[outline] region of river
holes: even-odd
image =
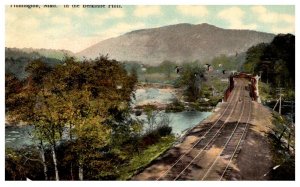
[[[172,132],[177,135],[182,135],[186,130],[191,128],[195,126],[201,122],[203,120],[208,117],[211,113],[211,112],[188,111],[179,112],[175,113],[165,113],[164,111],[160,111],[157,116],[156,122],[157,120],[158,124],[164,114],[167,115],[170,121],[169,127],[170,125],[172,128]],[[143,115],[136,117],[137,119],[145,121],[144,126],[144,127],[145,132],[148,128],[146,121],[147,116],[145,114],[141,114]]]
[[[5,128],[5,146],[8,147],[17,148],[21,148],[22,146],[31,145],[32,143],[32,141],[30,133],[32,132],[33,128],[32,126],[14,126],[6,125]]]
[[[158,116],[157,121],[159,121],[161,115],[165,114],[169,117],[170,121],[170,125],[172,128],[172,132],[177,135],[182,135],[186,130],[195,126],[210,115],[211,112],[187,111],[180,112],[174,113],[164,113],[164,111],[160,111]],[[143,104],[147,103],[158,102],[164,104],[170,103],[175,97],[175,93],[171,92],[173,91],[169,89],[145,88],[147,89],[138,89],[136,92],[136,100],[133,101],[134,105],[139,104]],[[31,130],[32,132],[32,127],[28,126],[22,126],[18,127],[14,126],[5,126],[5,143],[6,147],[19,148],[23,146],[32,144],[30,136]],[[142,120],[146,120],[146,116],[144,113],[140,116],[131,115],[135,118]],[[145,123],[144,130],[148,128]]]

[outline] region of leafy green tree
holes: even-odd
[[[63,109],[61,106],[62,102],[60,101],[63,99],[56,96],[58,95],[52,94],[55,83],[55,73],[52,68],[47,65],[39,60],[35,60],[26,67],[26,71],[31,74],[28,78],[28,86],[23,93],[25,94],[25,97],[30,99],[27,106],[30,110],[25,113],[27,114],[23,120],[29,123],[34,125],[34,136],[42,142],[45,142],[50,144],[55,172],[55,179],[59,181],[59,174],[57,157],[56,152],[56,148],[57,142],[61,140],[63,131],[64,124],[60,120],[60,114]]]
[[[55,148],[57,141],[61,140],[62,131],[62,127],[61,123],[58,123],[57,118],[59,111],[53,112],[55,107],[55,100],[54,96],[50,93],[48,79],[51,77],[47,76],[52,72],[52,68],[47,65],[38,59],[33,61],[26,67],[26,71],[30,74],[27,79],[20,91],[16,91],[10,95],[7,101],[11,101],[14,107],[9,108],[8,116],[14,116],[16,121],[23,121],[29,124],[33,124],[34,128],[34,137],[41,143],[45,142],[51,145],[54,166],[55,168],[56,180],[59,180],[59,177],[57,163]],[[42,158],[44,156],[44,152],[42,147],[40,147],[41,154]],[[45,161],[43,158],[43,163],[45,167]]]
[[[55,150],[62,139],[64,129],[68,128],[69,135],[69,139],[74,142],[73,146],[73,151],[76,155],[80,181],[84,179],[84,166],[89,163],[100,154],[99,150],[106,146],[110,145],[112,139],[122,141],[126,141],[126,135],[130,134],[129,107],[132,93],[136,80],[134,76],[128,76],[127,73],[117,61],[110,60],[106,57],[100,57],[94,60],[87,60],[83,62],[79,62],[72,58],[67,57],[62,64],[52,67],[48,66],[40,60],[33,61],[26,69],[29,74],[25,85],[17,96],[25,101],[11,111],[12,113],[19,114],[19,119],[33,125],[35,138],[50,145],[51,148],[56,180],[59,180],[59,161]]]
[[[278,34],[273,40],[266,48],[261,58],[262,59],[261,63],[257,65],[257,70],[262,70],[264,78],[267,74],[271,81],[274,86],[282,86],[287,88],[290,87],[294,87],[295,83],[295,36],[291,34]],[[263,69],[264,62],[268,62],[268,69]]]
[[[130,126],[129,122],[125,122],[129,117],[129,105],[132,93],[136,80],[134,76],[128,76],[127,73],[117,61],[110,60],[106,57],[100,57],[93,61],[86,61],[83,63],[75,62],[74,59],[67,59],[64,65],[58,66],[57,71],[61,74],[57,76],[59,80],[56,84],[56,92],[64,99],[63,103],[68,107],[61,112],[64,117],[63,121],[70,126],[71,131],[76,137],[74,148],[78,158],[79,174],[79,179],[83,181],[84,175],[84,167],[87,163],[92,162],[91,158],[94,158],[97,153],[99,154],[98,150],[117,141],[125,141],[126,136],[129,132]],[[59,84],[63,87],[58,88]]]
[[[270,44],[266,44],[262,43],[252,47],[247,51],[246,61],[243,67],[245,71],[251,73],[256,74],[260,74],[262,71],[262,81],[269,83],[276,87],[281,86],[288,88],[288,87],[293,88],[295,83],[294,84],[295,78],[295,36],[291,34],[278,34],[273,40]]]
[[[32,179],[39,178],[43,179],[43,172],[41,167],[42,161],[40,160],[38,155],[39,155],[38,151],[32,150],[31,151],[31,147],[23,147],[25,148],[18,149],[6,148],[5,151],[5,179],[8,180],[26,180],[27,178]]]
[[[246,55],[246,59],[244,64],[243,65],[243,71],[250,73],[254,73],[255,67],[259,64],[261,60],[261,56],[262,56],[267,45],[266,43],[261,43],[251,47],[247,50]]]
[[[180,76],[178,80],[178,84],[181,86],[185,86],[186,88],[185,94],[190,101],[195,101],[199,98],[199,94],[201,89],[202,82],[204,81],[204,73],[205,71],[204,66],[196,62],[192,62],[194,63],[187,63],[182,66],[182,70]]]
[[[9,111],[21,102],[20,100],[19,102],[17,97],[16,99],[17,93],[18,95],[21,91],[24,83],[18,79],[15,75],[9,72],[8,71],[5,75],[5,101],[6,111]]]
[[[149,127],[149,130],[147,131],[152,131],[156,128],[157,124],[157,119],[159,112],[155,106],[150,105],[148,106],[144,109],[144,110],[146,114],[146,121]]]

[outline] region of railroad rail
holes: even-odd
[[[172,168],[176,167],[176,166],[183,158],[184,157],[192,150],[196,147],[197,148],[199,148],[199,144],[200,142],[203,143],[204,136],[205,137],[210,137],[209,133],[211,133],[213,131],[217,130],[218,133],[220,129],[219,127],[218,129],[219,125],[220,119],[225,115],[227,111],[230,107],[230,105],[227,105],[223,112],[217,120],[205,133],[205,134],[201,136],[191,148],[183,154],[182,154],[178,160],[176,160],[174,164],[160,176],[155,180],[160,180],[168,174]],[[206,147],[211,141],[209,142],[204,144],[204,147]],[[236,91],[231,98],[231,100],[233,99],[236,93]],[[234,108],[230,110],[232,111],[235,107],[232,107]],[[216,133],[213,134],[216,135]]]
[[[211,147],[214,142],[225,126],[228,121],[231,117],[237,106],[240,101],[238,97],[242,89],[242,93],[244,91],[244,87],[238,84],[236,84],[236,88],[231,95],[228,105],[220,116],[211,127],[207,130],[205,134],[201,136],[197,142],[186,152],[166,171],[160,176],[156,179],[159,180],[175,180],[182,179],[181,175],[185,175],[185,173],[194,162],[197,162],[198,159],[201,158],[202,154]],[[191,151],[195,151],[196,149],[197,153],[196,156],[192,157]]]
[[[147,171],[146,172],[147,180],[223,180],[229,177],[231,168],[233,167],[232,163],[242,148],[245,137],[246,138],[249,127],[249,120],[251,119],[252,105],[252,99],[249,93],[249,82],[243,78],[234,78],[234,87],[226,103],[223,103],[216,120],[201,124],[204,125],[208,125],[207,130],[201,130],[192,132],[196,139],[193,142],[187,150],[183,148],[181,152],[172,154],[172,151],[164,157],[159,160],[157,165]]]

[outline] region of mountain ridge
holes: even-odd
[[[234,55],[237,53],[245,52],[248,48],[259,43],[267,43],[271,42],[275,35],[270,33],[248,30],[224,29],[205,23],[195,25],[187,23],[180,23],[182,24],[168,25],[154,28],[134,30],[126,33],[117,37],[107,39],[99,42],[75,54],[80,57],[84,56],[88,58],[95,58],[100,54],[109,55],[109,57],[121,61],[139,61],[146,64],[155,65],[160,63],[165,60],[170,60],[178,62],[195,60],[206,61],[223,54],[230,55]]]

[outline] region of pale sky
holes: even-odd
[[[158,27],[172,24],[185,23],[197,24],[206,23],[214,25],[218,27],[229,29],[248,29],[277,34],[280,33],[295,33],[295,6],[230,6],[166,6],[127,6],[123,5],[122,8],[117,8],[113,9],[107,8],[64,8],[61,5],[56,8],[12,8],[6,5],[5,12],[5,43],[6,47],[16,47],[21,48],[25,47],[55,49],[66,49],[74,52],[78,52],[105,39],[118,36],[125,33],[138,29]]]

